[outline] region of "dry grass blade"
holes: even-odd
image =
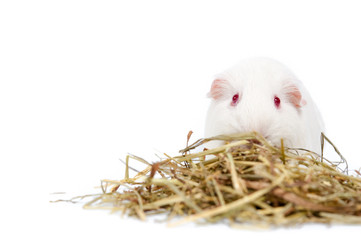
[[[171,157],[165,154],[165,160],[152,164],[139,157],[132,155],[127,156],[126,161],[125,178],[121,180],[102,180],[103,193],[93,197],[94,199],[85,206],[89,208],[104,208],[122,211],[131,216],[135,216],[143,220],[150,214],[169,213],[169,226],[175,226],[193,221],[216,222],[229,219],[230,225],[234,226],[246,223],[256,226],[277,226],[299,224],[308,222],[361,224],[361,177],[350,176],[338,169],[337,165],[311,152],[284,148],[282,143],[281,148],[277,148],[268,143],[263,137],[256,133],[239,134],[229,136],[225,135],[206,139],[201,139],[192,144],[188,145],[191,133],[187,137],[187,147],[180,151],[182,155]],[[194,149],[212,140],[222,140],[226,142],[223,146],[198,152]],[[138,172],[136,176],[131,178],[129,173],[131,158],[145,164],[145,169]],[[170,221],[174,216],[178,216],[175,221]]]

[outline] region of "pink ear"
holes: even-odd
[[[295,85],[291,83],[290,83],[285,87],[286,91],[286,94],[289,101],[291,103],[297,108],[299,108],[307,104],[306,103],[306,102],[303,98],[302,100],[302,95],[298,87]]]
[[[213,81],[209,95],[211,97],[216,100],[222,97],[229,84],[227,80],[219,79],[217,79]]]

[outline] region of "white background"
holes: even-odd
[[[105,178],[118,179],[124,176],[124,167],[120,161],[129,152],[156,162],[155,153],[176,154],[185,144],[188,131],[194,130],[193,140],[202,137],[205,115],[208,104],[207,93],[214,75],[244,58],[256,56],[272,57],[289,66],[308,88],[323,114],[329,136],[347,159],[352,170],[361,167],[359,137],[361,133],[359,108],[360,102],[361,10],[356,1],[162,1],[64,1],[0,1],[0,170],[1,186],[0,211],[2,239],[19,239],[25,237],[44,239],[121,239],[128,233],[132,239],[186,239],[193,235],[198,238],[303,238],[320,234],[323,238],[357,236],[361,230],[359,226],[337,226],[309,225],[299,228],[258,231],[235,230],[223,225],[199,226],[191,224],[172,229],[166,228],[164,223],[155,223],[151,220],[144,223],[110,214],[106,211],[84,211],[80,204],[58,203],[52,204],[48,201],[64,197],[50,193],[66,191],[70,197],[100,190],[92,188]]]

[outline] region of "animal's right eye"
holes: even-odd
[[[281,100],[280,101],[279,97],[275,96],[274,99],[274,103],[276,107],[276,108],[280,108]]]
[[[238,93],[234,95],[233,95],[232,99],[231,106],[236,106],[238,104],[239,100],[239,94]]]

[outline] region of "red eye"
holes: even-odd
[[[280,106],[281,101],[276,95],[274,98],[274,103],[276,107],[277,108],[281,107]]]
[[[239,98],[239,94],[237,94],[239,93],[235,94],[232,98],[231,106],[236,106],[238,104]]]

